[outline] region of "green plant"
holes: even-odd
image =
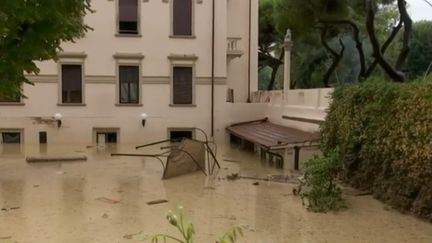
[[[183,209],[180,205],[175,211],[170,210],[167,215],[167,219],[169,223],[177,228],[181,235],[181,237],[179,238],[169,235],[165,234],[156,234],[147,236],[144,240],[149,241],[152,243],[164,242],[164,243],[168,240],[181,243],[193,243],[194,236],[196,232],[195,233],[195,228],[193,223],[189,223],[185,222]],[[243,236],[242,227],[238,226],[233,226],[230,230],[225,233],[220,239],[215,242],[217,243],[235,243],[239,237]]]
[[[337,210],[345,208],[345,202],[342,196],[341,190],[337,185],[335,181],[339,168],[340,168],[336,150],[323,157],[317,157],[306,162],[305,165],[305,173],[304,178],[302,181],[301,190],[300,194],[305,205],[306,203],[308,210],[315,212],[326,212],[332,210]]]
[[[421,217],[432,221],[432,148],[431,144],[432,124],[432,76],[423,81],[419,80],[403,84],[396,84],[377,79],[368,81],[360,85],[340,86],[334,90],[327,117],[321,128],[321,142],[323,153],[327,154],[338,147],[341,166],[339,178],[357,188],[372,192],[374,196],[403,211],[412,213]]]

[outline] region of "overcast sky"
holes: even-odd
[[[409,5],[409,11],[410,15],[414,21],[425,20],[432,20],[432,6],[428,5],[424,0],[407,0],[407,1]],[[431,3],[432,3],[432,0],[427,0]]]

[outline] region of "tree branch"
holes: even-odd
[[[398,33],[402,27],[403,22],[401,21],[399,21],[398,25],[394,27],[390,35],[382,46],[381,49],[381,53],[384,55],[387,49],[394,40]],[[368,78],[372,73],[375,69],[378,63],[377,59],[374,59],[373,63],[370,65],[365,74],[365,78]]]
[[[404,80],[404,75],[396,71],[384,58],[381,52],[381,50],[379,42],[376,36],[374,23],[375,19],[375,11],[374,7],[373,0],[365,0],[366,2],[367,8],[366,27],[369,37],[373,50],[373,55],[377,61],[378,63],[388,75],[391,79],[397,82],[403,82]]]
[[[331,76],[336,69],[343,56],[344,50],[345,52],[345,47],[343,43],[341,38],[339,38],[339,42],[341,46],[341,49],[339,53],[332,49],[325,40],[326,34],[327,36],[328,27],[329,26],[325,25],[321,32],[321,42],[322,44],[328,52],[330,52],[333,57],[333,61],[329,69],[328,69],[323,77],[323,82],[325,87],[330,87],[329,84],[329,80]]]
[[[400,15],[400,18],[404,25],[404,29],[403,40],[402,49],[396,62],[395,69],[399,71],[402,71],[406,62],[410,49],[411,40],[412,26],[412,21],[407,11],[406,6],[406,1],[404,0],[398,0],[397,3]]]
[[[348,25],[351,27],[353,35],[353,40],[354,40],[356,44],[356,48],[359,56],[360,66],[360,72],[358,77],[358,81],[365,77],[366,67],[365,55],[364,53],[362,41],[360,39],[360,31],[358,25],[354,22],[350,20],[346,20],[344,19],[342,20],[320,20],[320,22],[328,24],[338,24]]]
[[[273,90],[276,78],[277,73],[282,62],[283,65],[282,59],[284,58],[285,51],[283,47],[282,49],[278,59],[279,61],[278,63],[274,63],[274,65],[271,65],[272,71],[271,78],[267,88],[267,90]]]

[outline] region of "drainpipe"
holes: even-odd
[[[211,46],[212,44],[211,51],[211,59],[212,57],[211,64],[211,137],[214,137],[214,130],[215,110],[214,106],[215,90],[215,0],[212,0],[212,41]]]
[[[252,26],[251,28],[252,8],[252,0],[249,0],[249,24],[248,43],[248,94],[247,103],[251,103],[251,99],[250,95],[251,91],[251,73],[250,75],[251,69],[251,32]]]

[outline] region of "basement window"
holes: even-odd
[[[21,132],[15,131],[0,131],[0,144],[20,144],[21,142]]]
[[[97,145],[116,144],[119,142],[119,129],[115,128],[95,128],[93,129],[94,133],[94,140],[92,141],[95,141]]]
[[[180,142],[184,139],[193,139],[194,137],[194,133],[192,129],[180,129],[172,128],[170,129],[169,130],[169,137],[172,142]]]

